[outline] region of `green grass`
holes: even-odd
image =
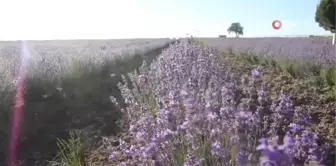
[[[70,138],[67,140],[57,140],[57,145],[59,149],[59,153],[58,154],[54,159],[54,160],[49,163],[49,166],[89,166],[89,165],[86,159],[86,155],[83,143],[84,142],[82,136],[80,132],[70,132]]]

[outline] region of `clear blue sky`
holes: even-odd
[[[1,22],[0,33],[0,40],[35,39],[110,38],[168,37],[183,37],[188,33],[193,35],[210,37],[222,34],[227,34],[226,30],[232,22],[240,22],[244,27],[244,37],[278,36],[312,35],[322,35],[331,33],[325,31],[317,25],[314,20],[315,11],[319,0],[217,0],[51,0],[47,1],[43,0],[0,0],[0,18]],[[279,30],[274,30],[271,25],[273,20],[281,20],[284,26]]]
[[[330,34],[317,25],[314,19],[316,7],[319,1],[320,0],[311,0],[307,1],[299,0],[220,0],[172,0],[162,1],[148,0],[142,4],[146,10],[151,12],[159,17],[162,15],[177,19],[181,18],[186,22],[190,22],[190,25],[195,25],[195,29],[199,29],[201,35],[215,36],[220,33],[226,33],[226,30],[230,23],[238,21],[245,27],[244,30],[245,36],[257,36],[298,35],[321,34]],[[271,25],[272,21],[277,19],[283,21],[283,28],[277,31],[273,29]],[[204,28],[207,32],[203,32]]]

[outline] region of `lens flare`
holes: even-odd
[[[19,143],[22,112],[23,112],[24,108],[24,84],[27,60],[29,56],[29,53],[26,41],[21,41],[21,59],[18,78],[17,79],[18,83],[17,84],[15,99],[15,104],[12,111],[11,132],[8,149],[8,156],[7,160],[8,166],[15,166],[16,164],[18,147]]]
[[[282,27],[282,22],[279,20],[274,20],[272,23],[272,25],[273,29],[278,30]]]

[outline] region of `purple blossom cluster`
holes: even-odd
[[[120,138],[118,147],[109,146],[110,154],[109,159],[113,161],[120,160],[120,165],[159,166],[173,165],[178,166],[218,166],[229,165],[240,166],[271,165],[278,166],[301,165],[311,162],[316,162],[322,165],[327,148],[327,144],[317,144],[318,137],[309,127],[311,118],[302,107],[294,107],[290,98],[285,92],[279,92],[279,99],[272,100],[267,90],[257,81],[264,72],[260,69],[253,69],[244,80],[233,73],[230,66],[225,66],[221,61],[218,50],[210,47],[203,47],[198,44],[182,41],[170,46],[150,65],[144,63],[140,69],[123,77],[124,81],[118,85],[120,89],[126,105],[122,110],[125,115],[125,120],[128,125],[128,132],[132,139],[126,139]]]

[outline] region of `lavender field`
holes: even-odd
[[[126,106],[121,106],[113,96],[111,100],[124,112],[123,123],[126,129],[121,135],[103,138],[101,147],[90,152],[88,165],[155,166],[163,165],[182,166],[253,166],[257,165],[268,166],[335,165],[335,81],[336,77],[335,62],[335,49],[325,41],[305,39],[210,39],[194,38],[173,45],[163,51],[161,55],[149,66],[145,64],[136,72],[131,72],[123,77],[124,81],[118,85]],[[75,146],[67,146],[70,150],[62,154],[67,154],[80,145],[79,141]],[[304,77],[298,77],[294,73],[306,69]],[[63,162],[68,158],[60,157],[58,161]],[[298,62],[310,67],[296,66]],[[249,48],[253,48],[253,53],[245,50]],[[74,157],[71,161],[79,163]],[[295,63],[286,66],[286,63]]]
[[[273,38],[268,38],[207,38],[198,38],[198,40],[203,42],[211,46],[216,47],[220,49],[226,49],[230,48],[236,51],[243,52],[250,52],[264,55],[275,56],[280,59],[295,59],[306,62],[307,61],[316,61],[321,62],[330,67],[336,64],[335,50],[335,46],[332,45],[330,41],[323,39],[318,39],[305,37],[295,38]]]
[[[30,45],[32,55],[28,67],[25,98],[26,102],[19,157],[21,165],[80,166],[260,166],[291,166],[318,165],[331,166],[335,165],[335,129],[336,87],[335,48],[326,40],[302,38],[219,39],[215,38],[188,38],[176,42],[169,40],[135,41],[131,44],[126,41],[83,41],[77,45],[77,41],[40,43]],[[18,45],[14,46],[7,43],[2,48],[2,59],[3,66],[0,77],[3,81],[2,102],[2,117],[8,117],[14,90],[19,58],[11,55],[18,55]],[[4,118],[1,130],[2,134],[1,157],[5,158],[9,119]]]
[[[121,94],[116,85],[120,80],[120,74],[132,71],[140,66],[143,61],[150,61],[161,52],[162,48],[167,47],[173,40],[163,39],[95,40],[65,40],[43,41],[25,41],[29,55],[22,58],[21,51],[23,50],[22,41],[0,41],[0,119],[0,165],[5,165],[5,160],[8,155],[7,148],[9,144],[9,139],[13,106],[19,79],[19,69],[22,62],[26,63],[24,70],[25,75],[24,90],[24,108],[21,119],[20,144],[17,155],[21,165],[47,165],[39,161],[51,160],[56,154],[56,138],[62,139],[67,137],[70,130],[84,130],[99,137],[100,134],[111,134],[116,133],[118,129],[114,122],[119,118],[120,114],[111,103],[109,96]]]

